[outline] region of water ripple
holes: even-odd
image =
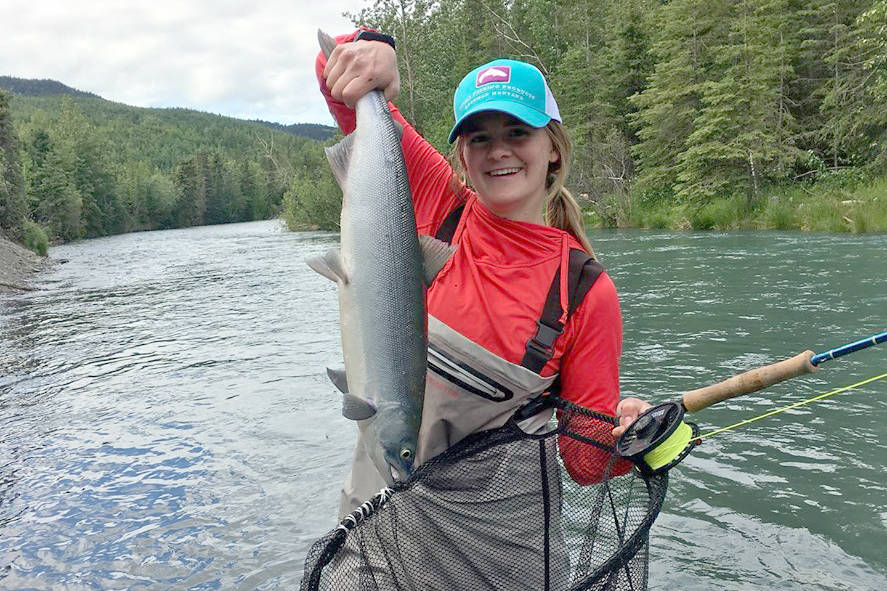
[[[70,260],[43,278],[40,291],[0,298],[0,587],[12,589],[277,589],[297,587],[308,546],[333,526],[339,487],[350,463],[354,427],[340,415],[340,396],[328,382],[323,368],[341,365],[335,286],[308,269],[303,260],[337,244],[334,233],[284,233],[275,221],[127,235],[73,243],[52,249],[52,255]],[[887,442],[882,431],[887,404],[883,382],[710,438],[673,471],[666,508],[652,530],[651,589],[887,589],[887,481]],[[621,293],[625,329],[621,390],[656,402],[811,348],[818,351],[887,328],[887,236],[844,236],[746,232],[683,233],[598,231],[591,238]],[[830,364],[821,372],[704,410],[691,417],[706,432],[885,371],[884,352],[872,349]]]

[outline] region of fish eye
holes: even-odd
[[[413,454],[412,450],[408,449],[409,448],[405,448],[401,450],[400,455],[402,459],[406,460],[411,458]]]

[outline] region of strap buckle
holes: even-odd
[[[553,354],[553,345],[564,330],[562,324],[556,327],[545,324],[541,319],[537,323],[537,329],[536,334],[528,341],[527,347],[537,353],[543,355],[546,359],[550,359]]]
[[[530,418],[549,408],[556,407],[558,401],[557,396],[552,394],[541,394],[529,400],[518,409],[513,416],[514,421],[520,422]]]

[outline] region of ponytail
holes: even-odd
[[[564,230],[574,237],[593,259],[598,260],[585,232],[584,222],[580,206],[573,196],[565,187],[561,187],[559,191],[549,194],[549,202],[545,217],[546,225]]]
[[[568,189],[564,185],[569,173],[570,160],[572,148],[565,129],[561,123],[553,120],[545,128],[547,133],[560,157],[558,161],[550,164],[547,182],[547,205],[545,213],[545,221],[547,225],[564,230],[574,237],[587,252],[597,261],[597,258],[585,230],[583,216],[579,204]]]

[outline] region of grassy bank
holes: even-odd
[[[726,196],[703,203],[679,202],[667,192],[619,197],[609,196],[586,207],[586,223],[591,227],[608,227],[683,230],[785,230],[858,233],[887,231],[887,176],[871,180],[827,179],[817,183],[799,183],[784,187],[770,187],[752,201],[745,195]]]

